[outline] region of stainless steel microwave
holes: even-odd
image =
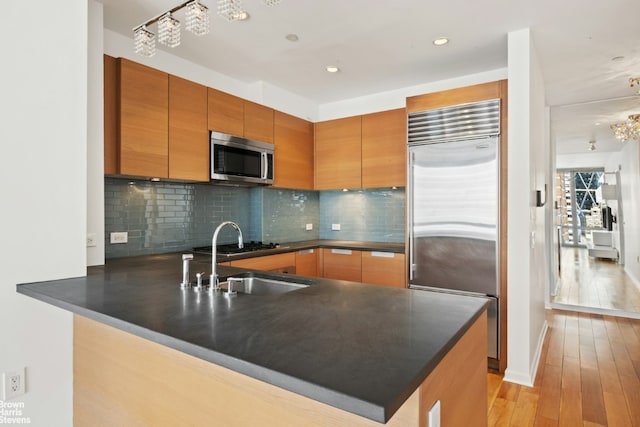
[[[274,145],[213,131],[210,133],[211,149],[211,180],[230,182],[262,184],[272,184],[274,180]]]

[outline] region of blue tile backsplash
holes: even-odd
[[[321,192],[260,187],[231,187],[208,184],[153,182],[113,178],[105,178],[105,214],[106,258],[163,253],[189,250],[195,246],[209,245],[215,227],[223,221],[230,220],[240,224],[245,240],[261,240],[267,242],[289,242],[322,238],[327,239],[404,242],[404,190],[398,190],[326,191]],[[109,244],[109,234],[117,231],[128,231],[128,244]],[[232,229],[223,229],[219,238],[219,243],[234,243],[237,238]],[[341,223],[341,231],[331,231],[331,223]],[[313,231],[305,230],[305,224],[313,224]]]
[[[403,188],[397,189],[374,189],[342,191],[326,191],[320,192],[320,239],[356,240],[403,243],[405,239],[405,192]],[[332,224],[340,224],[340,231],[332,231]]]

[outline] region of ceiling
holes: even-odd
[[[628,78],[640,75],[640,28],[638,24],[636,0],[485,0],[481,1],[457,0],[438,2],[430,0],[284,0],[278,5],[268,8],[259,0],[243,0],[242,5],[251,17],[246,21],[229,23],[215,14],[217,0],[200,0],[211,9],[211,33],[200,38],[182,30],[182,45],[172,49],[157,45],[175,55],[248,83],[265,81],[320,104],[507,67],[507,33],[524,28],[531,28],[545,82],[547,103],[552,106],[552,127],[560,152],[586,152],[587,142],[595,138],[599,150],[619,150],[622,144],[615,143],[608,131],[609,123],[623,119],[632,112],[640,112],[640,97],[629,87]],[[100,0],[104,5],[105,27],[132,38],[132,28],[178,5],[182,0]],[[433,46],[432,40],[440,36],[450,37],[450,44],[440,47]],[[340,66],[340,72],[332,74],[325,71],[325,65]],[[292,33],[300,37],[297,42],[288,41],[285,36]],[[184,11],[175,16],[184,23]]]

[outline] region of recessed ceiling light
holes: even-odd
[[[247,11],[240,11],[235,15],[236,20],[241,21],[248,20],[250,16]]]
[[[297,42],[299,39],[298,35],[294,34],[288,34],[284,37],[288,40],[292,42]]]
[[[439,37],[435,39],[434,39],[432,43],[436,46],[441,46],[446,45],[449,41],[450,40],[446,37]]]
[[[595,122],[594,124],[595,126],[599,126],[602,124],[599,122]]]
[[[626,57],[622,56],[616,56],[611,59],[613,61],[619,61],[624,59]]]
[[[340,71],[339,67],[338,67],[334,65],[330,65],[326,66],[326,71],[330,73],[338,73],[336,72]]]

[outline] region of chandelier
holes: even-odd
[[[623,142],[625,142],[631,139],[640,139],[640,114],[633,114],[628,116],[627,120],[617,123],[611,124],[610,127],[617,139]],[[640,86],[640,77],[631,77],[629,79],[630,87]],[[640,95],[640,89],[636,94]]]
[[[172,15],[184,8],[188,9],[185,14],[186,22],[185,28],[197,36],[208,34],[210,30],[210,21],[208,8],[197,0],[189,0],[141,24],[133,29],[134,35],[134,51],[138,54],[149,57],[154,56],[156,52],[156,35],[148,27],[154,23],[158,23],[158,33],[157,40],[161,43],[172,48],[180,45],[180,21]],[[243,20],[248,18],[248,14],[242,9],[241,0],[218,0],[217,7],[218,15],[230,21]],[[265,6],[276,6],[282,0],[261,0]]]
[[[640,139],[640,114],[635,114],[628,116],[627,120],[609,125],[614,134],[617,139],[623,142],[625,142],[631,139],[635,140]]]

